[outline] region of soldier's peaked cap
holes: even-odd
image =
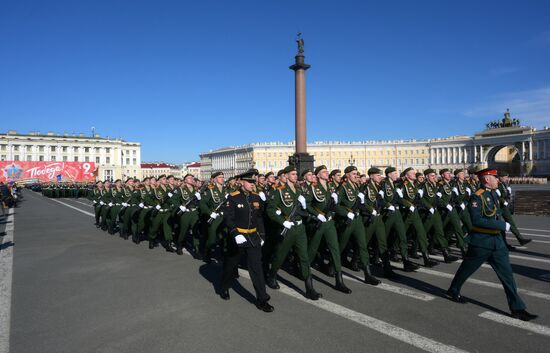
[[[368,175],[377,174],[381,174],[381,170],[380,169],[375,167],[371,167],[367,172]]]
[[[354,166],[349,166],[345,168],[344,173],[346,174],[357,170],[358,169]]]
[[[217,177],[221,175],[222,176],[224,175],[223,172],[219,171],[217,172],[212,173],[211,177],[212,179]]]
[[[324,165],[321,165],[317,167],[316,166],[314,174],[316,175],[320,173],[322,170],[326,170],[328,168]]]
[[[252,183],[256,183],[255,174],[253,171],[248,171],[246,172],[241,174],[236,177],[242,181],[246,181]]]
[[[385,170],[385,174],[387,175],[397,170],[396,168],[389,166],[391,167],[387,167]]]
[[[427,177],[428,174],[435,173],[435,170],[431,168],[427,168],[429,169],[424,170],[424,175],[426,175]]]

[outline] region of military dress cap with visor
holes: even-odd
[[[374,167],[372,167],[368,170],[367,174],[369,175],[376,174],[381,174],[382,171],[378,168]]]
[[[422,172],[421,172],[417,172],[416,175],[417,178],[424,175],[423,174]]]
[[[287,174],[291,172],[296,171],[296,168],[293,166],[288,166],[284,168],[283,171],[284,174]]]
[[[436,173],[437,172],[433,169],[431,168],[427,168],[429,169],[424,170],[424,175],[426,176],[432,173]]]
[[[480,177],[488,175],[492,175],[496,177],[497,175],[497,169],[487,168],[485,169],[480,170],[476,173],[478,177]]]
[[[344,172],[345,174],[350,173],[354,171],[357,171],[357,168],[354,166],[349,166],[345,168]]]
[[[306,170],[302,171],[301,175],[302,179],[307,173],[311,173],[312,171],[309,169],[304,169]]]
[[[277,177],[280,177],[283,173],[284,175],[284,169],[282,169],[277,172]]]
[[[274,175],[274,173],[270,171],[271,172],[266,173],[265,176],[267,178],[272,175]]]
[[[318,175],[322,170],[326,170],[328,168],[324,165],[319,165],[321,166],[316,167],[314,173],[316,175]]]
[[[457,176],[460,172],[464,172],[465,170],[466,169],[458,168],[460,169],[455,169],[454,171],[454,175]]]
[[[336,175],[337,174],[341,173],[341,170],[339,169],[335,169],[331,171],[329,175],[329,177],[332,177]]]
[[[450,169],[446,168],[444,168],[440,170],[439,173],[441,175],[442,175],[447,172],[450,172]]]
[[[222,176],[224,175],[223,172],[219,171],[217,172],[215,172],[211,174],[211,179],[213,179],[221,175]]]
[[[415,169],[411,167],[409,167],[405,169],[402,174],[404,175],[408,173],[410,171]]]
[[[385,174],[387,175],[391,173],[396,171],[397,169],[395,168],[390,166],[391,167],[387,167],[385,170]]]
[[[239,180],[244,181],[251,183],[255,183],[256,181],[255,175],[253,171],[248,171],[246,172],[241,174],[237,176],[236,176]]]

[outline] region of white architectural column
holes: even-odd
[[[446,164],[450,164],[451,162],[451,148],[447,147],[446,150]]]
[[[547,140],[543,140],[542,143],[542,159],[547,159]]]
[[[529,142],[528,140],[529,152],[529,159],[530,161],[533,160],[533,143],[531,139]]]

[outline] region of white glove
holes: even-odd
[[[378,214],[376,210],[373,210],[371,214],[373,215],[371,216],[377,216]]]
[[[338,203],[338,195],[336,193],[332,193],[331,196],[336,204]]]
[[[100,205],[104,205],[106,204],[102,201],[100,201]]]
[[[361,192],[359,192],[357,196],[361,199],[361,204],[364,204],[365,195]]]
[[[506,201],[505,200],[503,204],[505,205],[503,206],[508,206],[508,202]]]
[[[396,192],[402,199],[403,197],[403,193],[401,189],[399,187],[398,189],[397,187]]]
[[[264,244],[264,242],[262,239],[260,245],[261,246],[265,245]]]
[[[168,196],[171,198],[173,195],[171,192],[168,192]]]
[[[218,213],[214,212],[213,211],[210,215],[210,216],[212,219],[216,219],[219,215]]]
[[[280,216],[282,214],[281,210],[278,209],[278,211],[277,209],[275,213]]]
[[[382,197],[386,196],[385,195],[383,190],[380,190],[378,194]]]
[[[395,207],[392,205],[391,205],[386,209],[393,211],[395,211]]]
[[[450,213],[453,209],[453,207],[449,204],[448,203],[446,207],[449,211]]]
[[[144,208],[144,204],[142,203],[140,203],[139,206],[140,208]]]
[[[224,197],[226,198],[224,199],[227,199],[229,195],[229,194],[226,193]]]
[[[195,196],[197,199],[197,200],[201,200],[201,196],[199,192],[197,192],[196,191]]]
[[[506,231],[509,231],[511,227],[510,223],[506,222]]]
[[[114,206],[113,205],[111,202],[107,205],[110,207]]]
[[[419,197],[423,197],[424,191],[423,189],[418,189],[418,194],[421,196]]]
[[[98,201],[93,200],[93,201],[94,206],[97,202]]]
[[[415,207],[411,205],[409,208],[410,211],[413,212],[415,211]]]
[[[465,210],[465,204],[463,203],[461,203],[460,206],[462,210]]]
[[[123,207],[127,207],[129,205],[126,203],[122,203],[122,205]]]
[[[453,187],[452,190],[456,195],[459,195],[458,189],[455,187]]]
[[[300,195],[297,200],[299,201],[303,209],[306,209],[306,201],[303,195]]]
[[[347,217],[351,220],[353,220],[355,218],[355,214],[351,212],[350,211],[347,215]]]
[[[321,214],[319,214],[318,216],[317,214],[317,219],[322,222],[325,223],[323,222],[327,222],[327,220],[325,216]]]
[[[247,241],[245,237],[241,234],[237,234],[239,235],[235,236],[235,240],[238,245],[245,243]]]
[[[430,208],[429,211],[431,214],[434,214],[435,212],[434,208]]]
[[[500,190],[496,189],[495,191],[499,197],[501,197],[501,193]]]
[[[155,208],[158,210],[162,209],[161,208],[160,204],[159,206],[158,204]]]
[[[263,201],[265,202],[266,200],[266,196],[264,192],[259,192],[258,196],[259,194],[259,196],[262,200]]]
[[[184,213],[188,211],[188,210],[185,206],[181,205],[180,204],[179,209]]]
[[[507,189],[509,193],[512,193],[512,191],[511,187],[508,186]]]
[[[284,227],[288,229],[291,229],[292,226],[294,226],[294,223],[289,221],[284,221],[283,224]]]
[[[469,195],[471,195],[471,191],[472,192],[470,188],[468,187],[467,186],[466,190]]]
[[[439,192],[437,192],[436,195],[441,198],[442,196],[443,195]]]

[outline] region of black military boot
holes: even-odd
[[[334,266],[332,262],[330,262],[327,264],[325,264],[324,261],[320,267],[322,272],[324,272],[326,275],[331,277],[336,275],[334,274],[336,274]]]
[[[420,257],[417,252],[416,249],[412,248],[411,248],[409,252],[409,257],[415,259],[419,259]]]
[[[174,243],[173,241],[167,241],[165,245],[165,248],[167,252],[176,252],[177,248]]]
[[[353,271],[358,272],[359,270],[359,257],[354,254],[350,263],[350,264],[349,268]]]
[[[513,310],[511,316],[514,318],[524,321],[530,321],[537,318],[538,316],[539,315],[531,314],[525,310],[515,310],[514,312]]]
[[[230,299],[230,295],[229,294],[228,289],[221,289],[220,292],[220,297],[224,300],[228,300]]]
[[[337,272],[335,275],[336,284],[335,285],[335,289],[339,291],[344,293],[349,294],[353,291],[344,285],[343,279],[342,272]]]
[[[384,277],[388,278],[389,279],[395,279],[399,278],[399,275],[394,272],[391,266],[389,258],[389,254],[387,252],[381,255]]]
[[[177,255],[183,255],[183,246],[180,244],[178,244],[176,248],[176,251]]]
[[[280,287],[276,279],[276,273],[269,271],[266,277],[266,285],[272,289],[280,289]]]
[[[365,280],[364,278],[365,283],[370,284],[375,286],[381,283],[381,281],[372,275],[370,270],[370,266],[368,265],[366,265],[364,271]]]
[[[155,244],[154,240],[149,240],[149,249],[154,249],[155,245]]]
[[[306,292],[305,297],[311,300],[317,300],[323,296],[320,293],[316,292],[314,288],[313,287],[312,276],[310,275],[306,278],[305,282]]]
[[[443,253],[445,263],[451,263],[456,261],[459,259],[455,256],[450,254],[449,253],[447,249],[443,249],[442,251],[442,255]]]
[[[436,266],[438,264],[437,262],[430,259],[428,254],[427,253],[423,253],[422,255],[424,262],[424,266],[430,268]]]
[[[531,239],[526,238],[522,238],[518,240],[520,241],[519,242],[521,246],[523,246],[527,244],[533,240]]]
[[[408,259],[408,257],[404,257],[403,260],[403,270],[406,272],[411,272],[416,271],[419,267]]]

